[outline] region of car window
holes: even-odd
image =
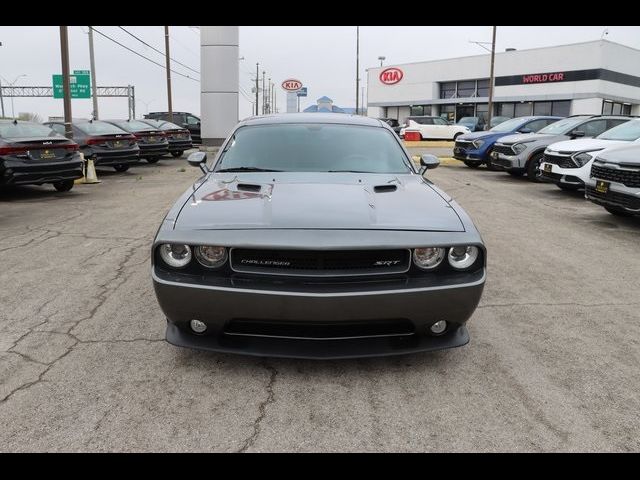
[[[520,118],[515,118],[503,122],[491,128],[490,131],[497,132],[510,132],[521,126],[524,120]]]
[[[113,124],[123,129],[130,129],[135,131],[154,130],[152,126],[143,122],[135,120],[129,121],[113,121]]]
[[[524,128],[526,128],[532,132],[537,132],[548,125],[550,121],[554,121],[553,120],[545,119],[538,119],[540,120],[535,120],[526,124]]]
[[[92,122],[84,122],[75,124],[76,127],[82,132],[88,135],[105,135],[122,134],[127,133],[120,128],[112,124],[106,122],[98,121]]]
[[[628,121],[630,119],[608,119],[606,128],[607,130],[619,125]],[[599,132],[602,133],[604,132]]]
[[[65,129],[64,125],[60,124],[49,124],[47,125],[57,133],[61,135],[64,135],[65,133]]]
[[[433,119],[434,124],[439,125],[448,125],[448,122],[445,120],[441,118],[437,118]]]
[[[162,123],[159,127],[162,130],[174,130],[179,129],[181,130],[185,128],[183,127],[167,121],[163,122]]]
[[[12,121],[7,123],[0,123],[0,138],[17,138],[40,137],[56,137],[60,135],[49,127],[41,124],[22,122],[13,123]]]
[[[562,135],[567,133],[577,126],[577,130],[581,130],[580,126],[584,121],[586,117],[573,117],[569,118],[563,119],[553,122],[546,127],[537,132],[543,134]]]
[[[582,125],[577,129],[584,132],[585,136],[590,137],[594,137],[599,135],[604,132],[607,128],[607,124],[606,120],[602,119],[598,119],[586,123]]]
[[[189,115],[187,117],[186,123],[189,125],[198,125],[200,122],[200,120],[196,117]]]
[[[254,168],[293,172],[313,172],[352,171],[382,173],[411,173],[410,162],[392,132],[384,128],[364,126],[328,124],[277,124],[269,125],[246,126],[238,129],[222,153],[215,170],[234,168]]]
[[[624,123],[604,132],[596,138],[610,140],[634,141],[640,137],[640,120],[633,120]]]
[[[420,117],[410,119],[417,123],[423,125],[429,125],[433,124],[433,119],[431,118],[418,118]]]

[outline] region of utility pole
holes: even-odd
[[[274,95],[274,113],[278,113],[277,108],[277,89],[275,87],[275,83],[274,85],[274,91],[273,89]]]
[[[359,107],[359,26],[357,26],[357,31],[356,54],[356,88],[355,92],[356,94],[356,114],[358,113]]]
[[[262,113],[264,116],[265,112],[266,101],[265,82],[265,75],[266,73],[263,69],[262,76],[262,91],[263,95],[262,108]]]
[[[1,115],[3,117],[5,117],[4,102],[2,92],[2,84],[0,79],[0,97]]]
[[[267,113],[271,114],[271,107],[272,103],[271,102],[272,98],[271,91],[271,79],[269,76],[268,81],[268,90]]]
[[[493,105],[494,78],[494,70],[495,52],[496,30],[497,26],[493,26],[491,57],[489,88],[488,113],[487,125],[490,129],[491,124]]]
[[[92,101],[93,101],[93,113],[92,115],[95,120],[99,119],[98,112],[97,84],[96,76],[95,63],[94,51],[93,36],[93,30],[92,26],[89,26],[88,38],[89,38],[90,61],[91,75]]]
[[[169,27],[165,26],[165,43],[166,65],[167,82],[168,108],[169,117],[173,123],[173,120],[172,97],[171,82],[170,57],[169,36]]]
[[[65,136],[70,139],[73,139],[72,124],[72,115],[71,102],[70,81],[69,53],[68,40],[68,26],[60,26],[60,34],[61,56],[63,83],[64,113]]]
[[[259,105],[259,63],[256,63],[256,78],[255,93],[256,97],[255,108],[255,115],[258,116],[259,114],[259,109],[258,111]]]
[[[363,115],[366,115],[365,110],[365,100],[364,102],[365,94],[365,86],[363,86],[361,87],[362,95],[362,99],[361,103],[363,112]]]

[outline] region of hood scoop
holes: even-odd
[[[397,190],[397,186],[395,185],[377,185],[379,186],[374,186],[374,192],[376,193],[380,193],[393,192]]]
[[[262,185],[252,184],[240,183],[238,184],[237,185],[237,190],[241,191],[254,192],[258,192],[262,189]]]

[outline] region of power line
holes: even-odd
[[[119,28],[146,46],[157,52],[164,56],[166,54],[165,53],[157,49],[140,38],[127,30],[123,27],[118,25],[118,29]],[[200,74],[200,72],[176,60],[172,58],[170,58],[170,60],[194,72],[195,73]]]
[[[93,31],[113,42],[124,48],[129,51],[154,64],[162,68],[163,69],[167,68],[163,65],[154,61],[130,48],[117,41],[96,29],[97,28],[93,27]],[[169,70],[176,74],[194,81],[199,82],[199,80],[171,69]]]

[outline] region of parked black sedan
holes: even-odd
[[[83,176],[83,163],[78,144],[58,134],[49,127],[37,123],[15,120],[0,120],[0,187],[7,186],[33,184],[39,185],[51,183],[59,191],[70,191],[74,184],[74,180]]]
[[[175,158],[182,156],[185,150],[193,148],[193,145],[189,130],[167,121],[150,119],[144,119],[140,121],[148,124],[153,127],[163,131],[166,135],[169,143],[168,149],[170,154]]]
[[[109,123],[95,120],[74,122],[72,126],[74,140],[79,146],[86,159],[92,159],[95,165],[112,167],[119,172],[127,171],[131,165],[139,162],[140,152],[135,136]],[[63,122],[56,121],[43,123],[58,133],[64,135],[65,127]]]
[[[168,141],[164,132],[145,123],[139,120],[103,120],[125,131],[134,135],[140,150],[140,158],[144,158],[149,163],[156,163],[164,155],[168,153]]]

